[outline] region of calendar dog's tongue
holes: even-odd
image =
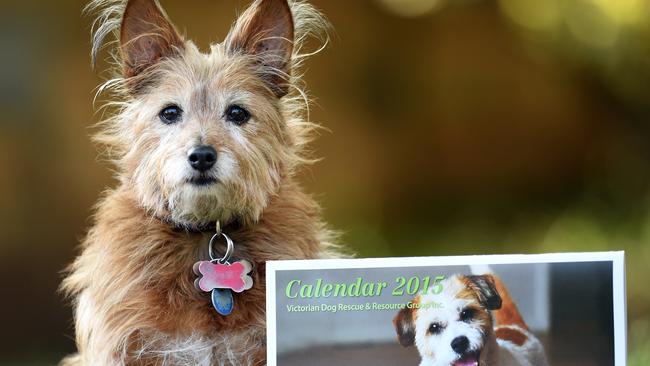
[[[464,357],[460,360],[454,362],[452,366],[479,366],[478,358],[478,354],[475,353]]]

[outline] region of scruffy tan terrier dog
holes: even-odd
[[[94,0],[88,8],[99,13],[93,38],[93,60],[107,37],[116,36],[116,77],[102,87],[116,93],[110,104],[117,110],[105,123],[97,139],[107,147],[116,165],[119,182],[98,204],[93,224],[74,263],[70,267],[61,288],[74,300],[77,353],[64,359],[61,365],[265,365],[265,260],[318,258],[338,256],[331,234],[321,220],[318,204],[298,186],[294,178],[297,167],[308,161],[303,151],[315,126],[304,119],[307,100],[300,88],[299,66],[306,54],[300,50],[309,35],[323,35],[327,24],[314,8],[299,1],[275,0],[256,0],[238,19],[223,43],[212,45],[207,55],[178,33],[156,0]],[[223,289],[232,311],[228,316],[217,313],[209,295],[195,287],[194,263],[209,260],[208,243],[215,231],[216,222],[235,244],[233,257],[250,263],[253,287],[241,293]],[[221,236],[214,248],[220,258],[226,250]]]

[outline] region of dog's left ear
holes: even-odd
[[[288,93],[291,68],[291,62],[294,40],[294,26],[292,12],[287,0],[256,0],[240,17],[226,39],[226,46],[229,54],[246,54],[254,56],[261,67],[260,75],[279,99]]]
[[[502,300],[496,288],[494,279],[492,275],[487,274],[485,275],[477,275],[465,276],[471,288],[475,290],[478,295],[481,305],[488,310],[497,310],[501,308]]]
[[[408,347],[413,345],[415,341],[415,325],[412,312],[412,309],[405,308],[400,310],[393,320],[393,323],[398,336],[398,339],[401,345],[405,347]]]

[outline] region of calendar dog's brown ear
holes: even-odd
[[[402,346],[406,347],[413,346],[415,339],[415,325],[413,315],[413,310],[405,307],[405,308],[400,310],[393,320],[393,324],[395,328],[398,338],[398,340]]]
[[[487,274],[485,275],[474,275],[466,276],[467,286],[475,291],[482,305],[488,310],[497,310],[501,308],[502,300],[495,285],[495,281],[492,275]]]

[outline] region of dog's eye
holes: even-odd
[[[170,124],[175,123],[179,121],[182,115],[182,111],[179,106],[174,105],[170,105],[161,110],[159,117],[163,123]]]
[[[474,318],[475,314],[475,310],[470,308],[465,308],[467,309],[462,310],[459,317],[461,321],[468,321]]]
[[[225,115],[226,120],[230,122],[234,123],[238,125],[242,125],[247,122],[250,118],[250,113],[245,109],[241,107],[236,105],[232,105],[227,108]]]
[[[429,326],[428,331],[428,333],[431,334],[439,334],[444,328],[444,326],[442,324],[438,323],[433,323]]]

